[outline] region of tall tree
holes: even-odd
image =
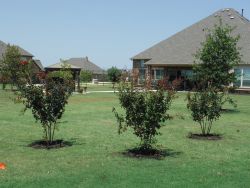
[[[32,61],[22,60],[19,50],[16,46],[7,44],[7,48],[6,51],[4,54],[2,59],[0,63],[1,67],[1,74],[5,79],[9,80],[11,84],[16,86],[19,89],[25,84],[29,83],[30,85],[32,81],[31,79],[32,77]]]
[[[199,84],[199,87],[205,88],[209,85],[218,89],[223,90],[225,86],[230,86],[228,85],[236,80],[236,75],[233,70],[235,66],[237,66],[241,61],[240,49],[237,45],[238,41],[239,41],[240,37],[239,35],[235,36],[232,33],[234,28],[228,25],[223,24],[221,19],[219,21],[219,25],[215,25],[213,29],[208,31],[205,42],[202,43],[202,47],[195,55],[196,59],[196,63],[194,67],[194,73],[196,80]]]
[[[2,59],[0,63],[1,65],[1,75],[10,80],[11,84],[16,84],[20,75],[19,76],[19,71],[21,67],[21,63],[20,65],[21,60],[21,56],[17,47],[8,44],[7,47],[6,51],[4,54]]]

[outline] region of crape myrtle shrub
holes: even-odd
[[[37,79],[41,79],[45,84],[38,86],[32,83],[28,84],[22,84],[18,87],[17,98],[22,101],[25,107],[24,112],[28,109],[31,110],[34,118],[41,123],[44,133],[44,139],[48,146],[53,144],[55,131],[58,126],[57,122],[62,116],[65,110],[65,106],[67,103],[69,97],[74,90],[74,82],[73,78],[72,73],[67,65],[65,64],[60,71],[55,71],[47,74],[37,74]]]
[[[221,115],[222,107],[223,103],[224,93],[223,92],[219,92],[215,89],[211,87],[207,87],[207,88],[202,90],[198,92],[192,93],[189,92],[187,96],[188,102],[187,107],[191,112],[192,119],[196,122],[198,122],[200,126],[202,135],[205,136],[210,135],[210,133],[213,123],[217,120],[218,120]]]
[[[41,123],[44,133],[44,138],[48,145],[52,144],[54,139],[55,130],[57,127],[57,122],[62,116],[65,110],[65,106],[67,103],[69,97],[73,91],[72,88],[72,83],[68,80],[59,79],[47,78],[46,80],[46,84],[43,86],[28,85],[28,86],[22,88],[20,94],[23,99],[23,102],[25,106],[25,112],[27,109],[31,109],[34,118]]]
[[[142,92],[136,89],[132,86],[128,84],[121,83],[118,88],[118,94],[119,100],[121,107],[124,111],[124,113],[118,113],[116,109],[112,108],[118,123],[118,133],[120,134],[125,131],[126,131],[128,127],[132,128],[135,135],[140,138],[141,142],[140,145],[142,149],[148,149],[152,148],[152,144],[156,142],[155,136],[160,134],[159,129],[163,126],[165,121],[170,119],[170,115],[167,113],[170,107],[173,98],[175,93],[172,89],[166,92],[162,89],[155,91],[146,90]]]
[[[235,81],[237,76],[233,70],[241,61],[240,48],[237,46],[240,36],[234,36],[231,32],[235,29],[228,25],[224,25],[220,19],[219,21],[219,25],[215,25],[213,29],[208,31],[206,38],[206,40],[202,43],[202,47],[197,52],[195,56],[196,58],[196,62],[193,69],[194,71],[194,77],[197,87],[194,94],[189,93],[187,97],[188,101],[187,108],[191,110],[191,114],[194,121],[198,122],[201,128],[202,135],[209,135],[214,121],[218,120],[222,111],[222,107],[227,101],[235,107],[236,107],[236,103],[228,94],[228,86]]]

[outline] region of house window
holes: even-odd
[[[160,80],[163,79],[164,75],[164,69],[155,69],[154,72],[155,75],[154,76],[156,80]]]
[[[235,86],[240,87],[241,87],[242,83],[241,84],[242,80],[242,69],[236,68],[238,69],[234,69],[234,73],[236,74],[236,81],[234,83]]]
[[[181,70],[181,76],[187,79],[191,79],[193,75],[193,70]]]
[[[144,80],[145,78],[145,69],[139,69],[139,78],[140,80]]]
[[[244,68],[243,71],[243,81],[242,86],[245,87],[250,87],[250,68]]]
[[[234,69],[235,75],[236,73],[236,78],[237,78],[235,82],[234,83],[235,86],[240,87],[250,87],[250,68],[246,67],[241,67],[243,68],[238,68]]]
[[[140,60],[140,66],[138,67],[143,68],[145,67],[144,60]]]

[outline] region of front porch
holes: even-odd
[[[147,80],[151,80],[153,86],[156,86],[159,80],[167,79],[169,83],[171,83],[175,80],[181,80],[182,84],[181,84],[179,89],[182,90],[188,90],[192,89],[193,85],[194,84],[190,81],[190,77],[191,79],[193,73],[192,68],[191,66],[161,66],[157,65],[159,66],[148,66],[145,68],[138,68],[138,85],[144,84],[146,81]]]
[[[138,85],[140,85],[144,84],[147,79],[151,80],[152,84],[153,85],[157,85],[158,81],[163,79],[167,79],[170,83],[177,79],[182,80],[182,84],[180,88],[180,90],[191,90],[194,86],[194,82],[190,81],[193,75],[192,65],[183,65],[179,66],[173,65],[146,65],[133,69],[137,69],[138,75]],[[250,65],[239,65],[241,66],[235,68],[234,70],[237,76],[237,77],[236,81],[231,85],[236,87],[238,92],[242,92],[246,91],[248,94],[250,90]]]

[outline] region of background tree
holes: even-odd
[[[121,70],[115,67],[111,67],[111,68],[107,70],[108,77],[109,79],[113,84],[113,88],[114,88],[114,84],[119,81],[121,76],[122,72]]]
[[[169,109],[174,95],[174,91],[168,91],[167,94],[162,90],[158,90],[155,92],[147,90],[145,92],[141,92],[135,89],[128,84],[121,83],[118,88],[118,95],[121,108],[125,110],[125,114],[119,114],[114,107],[113,111],[117,120],[119,124],[118,132],[120,134],[125,131],[130,126],[133,130],[135,135],[140,138],[141,142],[140,147],[142,151],[146,151],[151,149],[152,145],[155,141],[155,136],[159,134],[159,129],[165,124],[163,123],[171,117],[166,113]]]
[[[8,80],[12,86],[16,86],[18,90],[19,88],[26,84],[31,84],[32,82],[32,71],[33,61],[22,60],[18,47],[11,45],[8,44],[7,47],[6,52],[5,52],[1,61],[0,64],[1,70],[0,68],[2,80],[3,78],[5,82],[4,84],[6,84]]]
[[[7,44],[7,48],[6,51],[4,54],[2,59],[0,63],[1,69],[1,73],[2,77],[6,80],[9,80],[12,86],[14,86],[12,85],[18,86],[23,76],[22,71],[23,70],[22,66],[28,63],[21,62],[21,56],[19,50],[16,46]]]
[[[236,80],[236,75],[233,70],[235,66],[237,66],[241,61],[240,48],[237,46],[240,36],[233,36],[232,32],[233,28],[228,25],[224,25],[220,19],[219,25],[215,25],[213,29],[208,31],[205,42],[202,43],[202,47],[196,54],[196,63],[194,66],[194,72],[195,78],[200,88],[208,87],[209,85],[218,89],[223,90],[225,86],[228,86]]]
[[[80,78],[81,82],[88,83],[86,82],[91,82],[93,77],[93,73],[90,71],[86,70],[82,70],[80,74]]]

